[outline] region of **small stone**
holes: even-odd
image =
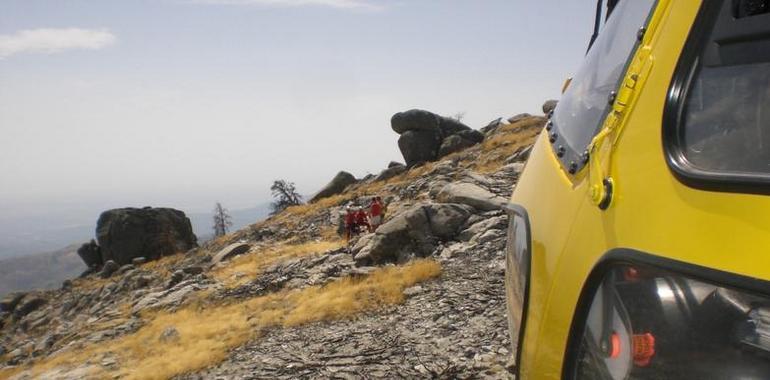
[[[422,293],[423,289],[421,285],[415,285],[404,290],[403,293],[405,296],[410,297]]]
[[[144,288],[150,284],[152,280],[152,278],[148,276],[139,276],[134,280],[134,284],[133,288],[136,289]]]
[[[120,268],[116,262],[111,260],[107,260],[104,264],[100,273],[100,277],[105,279],[110,277]]]
[[[134,259],[133,257],[131,264],[135,265],[133,266],[138,266],[146,263],[147,261],[148,260],[144,257],[135,257]]]
[[[503,238],[505,234],[502,230],[490,229],[479,235],[478,235],[472,239],[472,243],[474,240],[479,244],[484,244],[496,240]]]
[[[134,269],[135,269],[135,266],[132,264],[128,264],[121,266],[114,274],[121,275]]]
[[[180,335],[176,328],[172,326],[169,326],[164,329],[159,338],[160,341],[164,343],[175,342],[179,341],[180,337]]]
[[[178,270],[174,272],[173,272],[169,281],[168,287],[172,287],[182,281],[185,275],[184,271]]]
[[[73,284],[71,280],[68,279],[63,281],[61,289],[67,291],[72,289]]]
[[[17,348],[13,350],[7,355],[7,359],[11,362],[15,362],[20,359],[24,356],[24,352],[21,348]]]
[[[195,275],[203,273],[203,268],[199,266],[189,266],[182,269],[183,272],[190,275]]]

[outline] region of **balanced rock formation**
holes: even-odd
[[[102,213],[98,219],[96,232],[102,263],[112,260],[119,265],[130,264],[134,258],[143,257],[149,260],[157,259],[163,256],[181,252],[185,252],[197,246],[197,239],[192,230],[191,222],[182,211],[169,208],[125,208],[109,210]]]
[[[397,113],[391,118],[391,128],[400,135],[398,142],[399,147],[408,167],[412,167],[425,162],[434,161],[443,156],[466,148],[481,142],[484,138],[484,134],[471,128],[457,120],[441,116],[425,110],[414,109]]]
[[[343,192],[347,186],[357,182],[357,179],[352,174],[345,171],[340,171],[333,179],[312,198],[310,199],[310,203],[314,203],[321,199],[329,197]]]

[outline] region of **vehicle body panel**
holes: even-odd
[[[770,279],[770,259],[763,256],[770,243],[770,197],[762,195],[707,191],[686,186],[673,175],[667,165],[662,142],[663,111],[672,77],[684,45],[700,6],[696,1],[672,1],[659,4],[667,7],[650,48],[654,65],[624,117],[623,126],[609,157],[609,175],[615,182],[612,204],[607,210],[601,211],[589,198],[588,166],[574,177],[567,174],[556,157],[545,133],[540,136],[511,200],[515,204],[523,206],[529,212],[532,238],[532,267],[529,304],[520,367],[521,378],[561,378],[565,350],[579,296],[589,274],[605,253],[615,248],[628,248],[680,261],[755,278]]]

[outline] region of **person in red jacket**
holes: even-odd
[[[372,199],[369,212],[370,218],[369,217],[370,222],[369,231],[373,233],[382,222],[382,209],[383,209],[380,197],[377,196]]]
[[[371,229],[366,212],[360,206],[355,213],[356,233],[360,233]],[[366,229],[365,231],[364,226]]]

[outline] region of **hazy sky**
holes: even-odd
[[[465,113],[464,121],[476,129],[498,117],[524,112],[537,113],[544,99],[557,97],[564,79],[577,69],[590,34],[594,1],[449,0],[117,0],[71,1],[0,0],[0,214],[7,218],[20,214],[61,213],[76,209],[150,205],[178,207],[190,211],[208,211],[218,199],[231,208],[248,207],[269,200],[269,184],[278,177],[295,182],[303,194],[314,193],[340,169],[359,176],[380,171],[391,160],[402,160],[388,120],[394,112],[417,107],[443,114]]]

